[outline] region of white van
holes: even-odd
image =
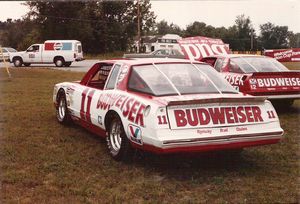
[[[29,47],[26,51],[18,52],[14,53],[10,55],[10,60],[14,65],[15,67],[19,67],[23,65],[26,66],[30,66],[30,64],[49,64],[54,63],[58,67],[66,66],[67,67],[71,65],[75,61],[79,61],[83,60],[83,55],[81,42],[76,40],[48,40],[41,44],[34,44]]]

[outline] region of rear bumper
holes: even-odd
[[[226,136],[219,137],[205,138],[179,139],[181,140],[167,140],[161,141],[161,146],[156,146],[148,144],[144,144],[142,147],[144,150],[160,154],[176,153],[185,152],[201,152],[222,150],[229,149],[236,149],[249,147],[256,146],[265,145],[278,143],[281,139],[284,131],[275,131],[277,132],[272,132],[257,134],[230,135]]]
[[[86,60],[83,58],[76,58],[75,61],[78,61],[76,62],[81,61]]]
[[[269,99],[300,99],[300,94],[290,94],[286,95],[267,95],[265,96]]]
[[[247,94],[255,96],[263,96],[268,98],[269,99],[300,99],[300,91],[295,91],[294,93],[292,92],[288,92],[284,93],[283,91],[283,93],[277,92],[271,93],[273,92],[248,92]]]

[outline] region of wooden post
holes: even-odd
[[[138,29],[137,27],[138,31],[137,29],[138,35],[138,40],[137,53],[140,53],[140,48],[141,44],[140,40],[141,40],[140,23],[140,4],[139,0],[137,0],[137,19]]]
[[[2,57],[3,61],[4,64],[9,77],[10,78],[12,78],[10,73],[8,65],[3,54],[2,46],[0,44],[0,53]]]

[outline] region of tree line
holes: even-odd
[[[142,1],[90,1],[86,2],[76,1],[71,2],[55,1],[29,1],[25,3],[29,7],[29,12],[21,19],[14,20],[10,19],[0,23],[0,45],[12,47],[22,50],[26,49],[29,45],[51,39],[76,39],[82,42],[84,51],[90,53],[104,53],[118,51],[124,51],[137,39],[138,15],[138,7],[140,12],[140,25],[141,35],[152,35],[177,34],[183,37],[198,36],[204,36],[216,38],[221,38],[224,42],[230,44],[231,50],[254,50],[295,47],[300,47],[300,33],[295,34],[291,31],[289,31],[287,26],[278,26],[268,22],[264,24],[260,25],[260,34],[257,36],[257,31],[253,29],[251,18],[244,15],[237,16],[233,25],[227,28],[223,27],[214,27],[203,22],[196,21],[186,26],[186,29],[181,29],[178,25],[164,21],[156,22],[156,15],[151,9],[151,4],[149,0]]]
[[[215,27],[208,25],[203,22],[196,21],[190,24],[184,29],[180,29],[180,27],[173,23],[169,24],[165,21],[161,21],[156,24],[156,30],[158,34],[174,33],[184,37],[188,37],[200,35],[215,38],[221,38],[224,42],[229,44],[232,50],[247,51],[254,50],[275,49],[295,47],[300,47],[300,33],[295,34],[291,31],[289,31],[288,26],[279,26],[272,23],[268,22],[259,26],[260,28],[260,33],[261,34],[257,35],[257,31],[253,28],[252,23],[250,17],[246,17],[245,15],[240,15],[236,17],[235,24],[227,28],[223,27]]]

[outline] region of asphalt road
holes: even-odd
[[[34,67],[43,68],[47,68],[61,70],[71,71],[80,72],[85,72],[90,68],[97,62],[100,60],[85,60],[83,61],[77,62],[73,62],[71,66],[69,67],[63,67],[59,68],[57,67],[53,64],[36,64],[30,65],[30,68],[36,68]],[[5,66],[3,62],[0,62],[0,68],[6,67]],[[11,63],[7,63],[11,66],[9,67],[13,67],[15,66]],[[22,68],[26,69],[27,67],[22,66],[21,68]]]

